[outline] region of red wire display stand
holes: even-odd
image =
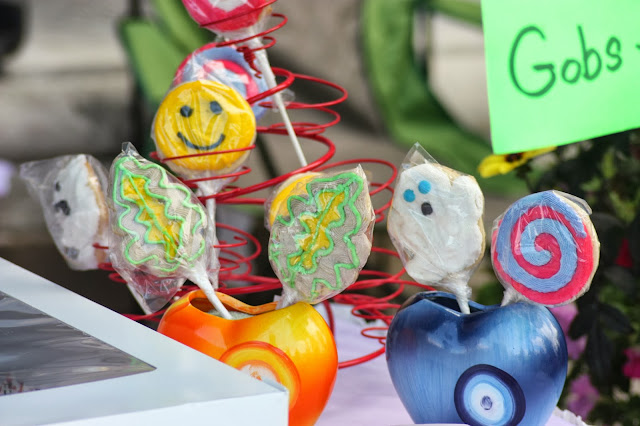
[[[329,163],[336,151],[334,143],[322,134],[326,129],[337,124],[341,116],[330,108],[346,100],[348,92],[340,86],[322,79],[295,73],[279,68],[273,68],[274,74],[282,80],[277,86],[247,99],[250,105],[257,104],[266,108],[274,108],[274,104],[266,99],[290,87],[297,81],[303,81],[324,86],[340,94],[336,99],[317,103],[289,102],[286,110],[314,110],[325,114],[330,118],[326,123],[303,122],[292,122],[296,137],[322,145],[326,148],[326,153],[305,166],[279,176],[246,187],[233,186],[239,178],[250,173],[251,169],[245,166],[233,173],[207,178],[184,180],[185,184],[195,189],[197,183],[206,180],[227,179],[230,184],[219,193],[199,198],[204,204],[208,198],[215,198],[217,204],[250,205],[264,205],[265,198],[255,197],[255,193],[275,186],[294,175],[311,171],[319,172],[333,168],[361,164],[365,170],[373,168],[387,170],[374,176],[370,185],[370,194],[375,207],[376,223],[383,221],[393,194],[392,184],[397,176],[397,168],[386,160],[361,158]],[[392,273],[364,268],[357,281],[342,293],[332,298],[333,302],[352,306],[351,314],[368,321],[381,320],[385,325],[364,328],[361,333],[364,337],[377,340],[382,344],[378,350],[355,359],[339,362],[339,369],[360,364],[383,354],[386,330],[393,317],[392,312],[401,306],[391,302],[403,293],[406,285],[431,288],[401,279],[405,269]],[[232,295],[239,295],[277,290],[283,287],[277,278],[253,274],[253,261],[261,255],[263,249],[259,240],[248,232],[223,223],[216,223],[217,228],[226,230],[234,236],[230,241],[221,241],[213,247],[219,250],[220,271],[218,291]],[[287,20],[285,15],[274,13],[272,17],[280,19],[279,23],[261,33],[242,39],[210,44],[202,48],[232,46],[243,54],[248,64],[259,73],[254,64],[256,51],[274,46],[277,40],[269,35],[286,24]],[[258,126],[257,133],[287,137],[287,132],[282,122],[268,126]],[[254,145],[247,148],[160,159],[164,163],[188,157],[219,154],[254,149]],[[361,291],[383,286],[392,286],[386,296],[379,297],[363,294]],[[164,310],[148,315],[126,315],[133,320],[159,320]],[[110,272],[109,276],[114,282],[125,283],[109,263],[105,263],[99,267]],[[324,301],[330,329],[335,332],[335,322],[330,302]],[[267,42],[262,48],[252,49],[243,43],[260,37]],[[373,246],[372,252],[386,256],[399,257],[395,251]],[[195,289],[194,285],[184,285],[175,296],[179,297]],[[250,246],[250,254],[241,254],[246,248]],[[386,173],[386,180],[378,181]],[[158,160],[157,153],[151,155]]]

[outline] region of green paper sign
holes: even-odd
[[[640,127],[640,0],[482,0],[482,10],[487,69],[489,105],[493,151],[498,155],[560,145]]]

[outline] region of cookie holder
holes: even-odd
[[[259,192],[273,188],[293,175],[311,171],[318,172],[334,168],[352,167],[360,163],[367,173],[370,181],[369,188],[376,215],[376,224],[382,222],[391,203],[393,192],[392,183],[396,180],[397,168],[386,160],[361,158],[329,163],[336,151],[334,143],[322,133],[340,121],[340,115],[330,108],[346,100],[347,92],[341,86],[323,79],[296,73],[280,68],[273,68],[274,74],[282,80],[277,86],[247,99],[248,103],[274,109],[273,103],[266,100],[276,92],[281,92],[300,82],[320,85],[339,95],[334,99],[315,103],[289,102],[285,107],[290,111],[313,110],[329,117],[325,123],[294,121],[292,125],[297,136],[309,142],[322,145],[327,151],[305,166],[264,181],[245,186],[234,185],[241,177],[251,173],[251,167],[243,166],[237,171],[219,176],[182,180],[194,190],[198,183],[205,180],[226,179],[228,184],[219,193],[198,198],[204,203],[210,198],[214,198],[217,203],[233,205],[264,205],[265,197]],[[351,367],[383,355],[386,332],[394,313],[401,306],[398,301],[408,285],[428,290],[433,288],[403,279],[404,269],[391,273],[365,267],[361,272],[357,281],[342,293],[331,298],[332,302],[352,306],[351,313],[355,316],[367,321],[381,320],[383,324],[364,328],[360,331],[363,337],[378,340],[381,344],[380,349],[357,358],[340,362],[339,368]],[[278,279],[273,276],[258,275],[254,272],[253,261],[264,255],[261,242],[252,234],[236,227],[218,222],[216,226],[233,236],[228,240],[221,240],[214,246],[220,252],[219,291],[233,296],[277,290],[282,287]],[[252,37],[210,44],[210,47],[234,46],[254,69],[255,50],[243,44],[253,38],[261,38],[268,42],[261,48],[266,49],[276,44],[276,39],[269,34],[283,27],[287,21],[287,16],[273,12],[272,17],[281,19],[276,25]],[[257,126],[258,134],[280,136],[277,142],[287,143],[287,132],[282,122],[266,126]],[[151,153],[151,157],[163,163],[193,156],[214,155],[255,149],[253,145],[246,148],[160,159],[156,151]],[[400,258],[395,250],[373,246],[371,255],[386,261]],[[130,318],[137,321],[150,320],[158,322],[165,310],[148,315],[125,314]],[[117,283],[126,283],[109,263],[102,263],[99,268],[108,272],[111,280]],[[330,301],[323,301],[331,331],[335,331],[335,322]],[[175,295],[176,299],[197,288],[194,284],[186,284]],[[385,296],[374,296],[361,291],[376,288]],[[108,250],[108,247],[95,243],[94,247]]]

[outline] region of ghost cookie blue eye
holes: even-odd
[[[419,183],[418,188],[420,192],[420,193],[425,194],[429,193],[431,189],[431,183],[425,180],[423,180]]]
[[[408,202],[414,202],[416,197],[414,191],[410,189],[406,189],[403,194],[404,200]]]

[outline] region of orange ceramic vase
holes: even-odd
[[[289,424],[293,426],[315,424],[331,394],[337,372],[337,351],[331,331],[322,317],[310,304],[300,303],[275,311],[275,303],[256,306],[247,305],[225,294],[217,293],[223,303],[229,310],[251,314],[248,318],[229,320],[207,313],[214,308],[199,289],[184,296],[169,308],[159,324],[158,331],[193,348],[264,381],[277,382],[289,389],[290,401]]]

